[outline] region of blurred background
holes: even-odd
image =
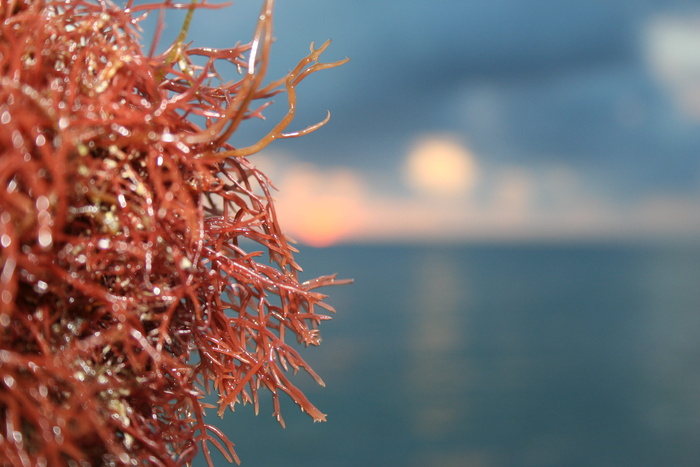
[[[263,402],[259,418],[245,405],[219,423],[235,443],[244,466],[684,466],[700,463],[700,8],[696,1],[624,0],[593,2],[582,0],[395,0],[369,1],[277,0],[270,80],[283,76],[308,52],[309,43],[334,40],[321,61],[352,58],[347,65],[310,76],[300,87],[298,115],[290,130],[301,129],[332,114],[331,122],[311,136],[278,142],[252,158],[274,180],[282,223],[299,244],[298,259],[307,278],[334,272],[356,279],[354,285],[326,290],[339,314],[323,326],[324,345],[302,352],[328,385],[320,389],[304,374],[294,379],[329,418],[327,423],[314,424],[289,401],[284,408],[286,431],[273,420],[271,402]],[[189,36],[198,46],[224,47],[249,40],[262,2],[258,0],[239,0],[226,10],[198,11]],[[266,112],[267,120],[252,122],[231,141],[239,147],[255,140],[287,109],[283,98]],[[170,31],[176,34],[181,20],[175,18]]]

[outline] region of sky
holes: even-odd
[[[331,122],[311,136],[277,142],[250,159],[268,173],[278,190],[276,195],[281,221],[292,238],[318,247],[342,242],[582,240],[700,240],[700,7],[689,1],[620,0],[603,2],[583,0],[351,0],[277,0],[270,80],[281,77],[305,55],[311,42],[333,41],[321,61],[352,60],[341,67],[316,73],[299,86],[299,111],[291,130],[301,129],[331,114]],[[239,0],[223,10],[197,12],[189,36],[196,46],[225,47],[250,40],[262,0]],[[287,109],[282,98],[266,114],[268,120],[250,123],[230,141],[239,147],[253,141]]]

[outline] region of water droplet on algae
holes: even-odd
[[[48,209],[50,204],[48,199],[47,197],[42,195],[37,198],[36,202],[36,206],[38,210],[43,211]]]
[[[5,375],[3,378],[3,380],[6,386],[10,389],[14,389],[15,385],[16,387],[16,382],[14,378],[10,375]]]
[[[39,236],[38,238],[39,244],[42,248],[46,248],[51,246],[52,242],[52,237],[51,230],[48,228],[44,227],[39,230]]]

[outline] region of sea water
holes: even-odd
[[[289,400],[282,407],[287,429],[282,429],[271,416],[273,409],[269,398],[263,398],[258,418],[250,406],[239,406],[221,422],[212,411],[210,422],[222,428],[235,444],[243,466],[330,467],[370,466],[449,467],[586,466],[597,467],[700,466],[700,248],[687,246],[597,245],[344,246],[320,249],[302,247],[298,257],[306,278],[337,272],[340,277],[355,278],[353,285],[324,289],[338,314],[321,326],[323,339],[321,347],[301,349],[302,355],[325,380],[326,388],[317,387],[309,376],[300,373],[292,378],[328,417],[326,423],[314,423]],[[215,465],[228,465],[218,454]],[[206,465],[201,455],[194,466]]]

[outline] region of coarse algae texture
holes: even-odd
[[[330,275],[301,283],[294,252],[277,220],[269,180],[247,158],[274,140],[304,135],[323,125],[328,119],[300,131],[287,131],[296,111],[296,86],[310,74],[345,62],[322,63],[318,59],[329,43],[312,49],[286,77],[264,83],[272,39],[273,0],[265,0],[251,43],[227,49],[196,48],[184,42],[188,22],[197,8],[219,8],[205,3],[116,4],[87,0],[0,0],[0,466],[188,465],[200,448],[211,465],[210,446],[218,447],[230,461],[239,462],[232,443],[219,429],[204,422],[204,395],[213,389],[218,395],[220,413],[240,402],[257,405],[260,388],[271,391],[275,415],[281,423],[280,396],[284,392],[317,422],[326,418],[290,380],[290,373],[301,368],[323,383],[289,342],[319,345],[318,325],[332,309],[315,288],[343,282]],[[139,44],[139,23],[144,17],[180,7],[187,16],[180,37],[160,55]],[[287,113],[260,141],[248,147],[233,147],[227,142],[247,118],[259,118],[274,94],[286,95]],[[229,82],[217,74],[217,62],[232,62],[241,73]],[[162,18],[155,32],[156,41],[163,26]]]

